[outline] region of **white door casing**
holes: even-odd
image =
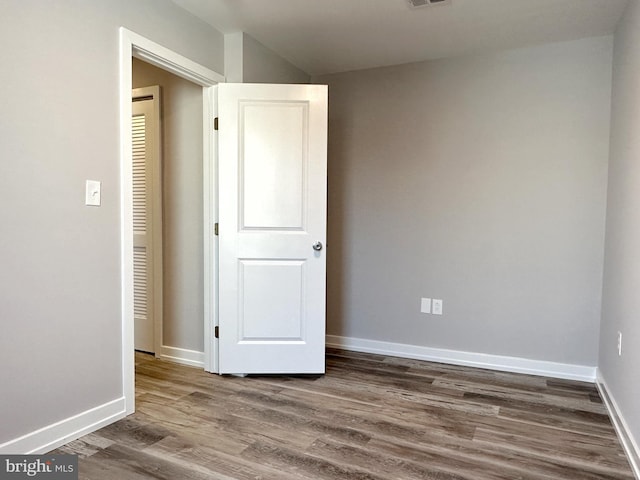
[[[122,374],[123,395],[125,402],[125,414],[132,414],[135,410],[134,324],[133,211],[131,124],[132,57],[138,58],[201,86],[203,90],[203,165],[204,206],[203,219],[205,269],[204,278],[205,312],[204,325],[205,339],[212,338],[213,325],[217,323],[215,306],[217,257],[214,253],[213,226],[215,219],[217,195],[215,181],[215,166],[216,138],[213,133],[214,103],[214,86],[223,81],[223,76],[153,41],[120,26],[119,77],[120,131],[120,162],[121,266]],[[205,370],[216,371],[215,341],[205,341]]]
[[[314,85],[220,84],[218,88],[219,144],[218,172],[219,212],[219,372],[240,374],[263,373],[325,373],[326,226],[327,95],[327,86]]]
[[[162,290],[163,286],[162,267],[162,183],[160,135],[160,86],[132,89],[132,152],[133,174],[133,237],[134,259],[134,303],[135,349],[147,352],[159,354],[162,335]]]

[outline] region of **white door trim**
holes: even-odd
[[[120,27],[120,77],[119,81],[120,125],[120,155],[121,247],[121,303],[123,392],[127,414],[133,413],[135,409],[134,330],[133,299],[133,220],[131,126],[132,57],[138,58],[199,85],[203,86],[203,106],[204,246],[205,269],[204,273],[205,301],[204,310],[205,370],[214,371],[215,346],[212,340],[211,327],[217,321],[214,295],[216,286],[214,261],[216,257],[214,250],[213,225],[217,212],[215,182],[215,138],[213,132],[214,102],[214,85],[224,81],[223,76],[171,50],[125,28]]]

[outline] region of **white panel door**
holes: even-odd
[[[219,154],[219,372],[240,374],[263,373],[325,373],[326,219],[327,95],[327,86],[316,85],[219,84],[218,88]]]

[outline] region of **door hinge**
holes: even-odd
[[[219,124],[218,117],[215,117],[214,120],[214,130],[217,131],[218,131],[219,128]]]
[[[214,225],[214,233],[217,237],[219,234],[219,224],[216,222]]]
[[[219,326],[215,326],[214,330],[214,334],[215,338],[219,338]]]

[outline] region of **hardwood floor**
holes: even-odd
[[[633,475],[595,386],[590,384],[334,350],[327,354],[327,375],[314,377],[264,376],[242,378],[211,375],[198,369],[156,360],[150,355],[136,354],[136,414],[59,448],[56,453],[79,453],[80,478],[93,480],[166,479],[310,479],[373,480],[408,479],[468,480],[561,479],[634,479]]]

